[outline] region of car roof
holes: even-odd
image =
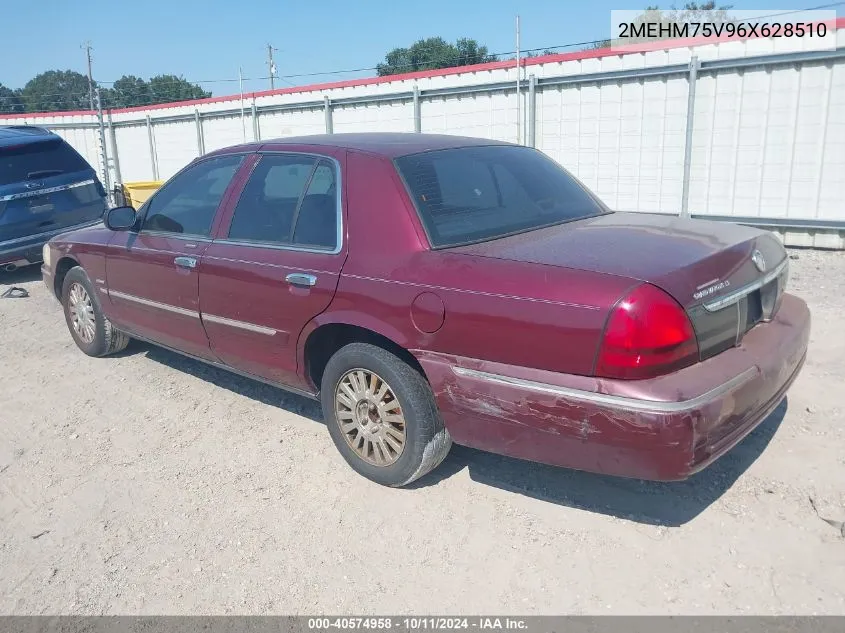
[[[391,158],[428,151],[473,146],[506,145],[512,144],[496,140],[440,134],[426,134],[410,133],[344,133],[298,136],[264,140],[259,143],[252,144],[254,149],[267,149],[271,146],[297,145],[302,146],[321,146],[356,150]],[[239,146],[240,150],[245,146]]]
[[[20,125],[16,126],[0,126],[0,147],[15,145],[21,145],[34,142],[40,142],[52,138],[59,138],[47,129],[34,126]]]

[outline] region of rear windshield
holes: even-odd
[[[484,146],[441,150],[409,155],[395,160],[399,171],[407,184],[433,247],[445,247],[490,240],[509,235],[604,213],[606,209],[558,164],[537,150],[516,146]]]
[[[92,169],[88,163],[74,150],[60,139],[56,139],[9,147],[0,147],[0,186],[30,180],[37,180],[60,174],[84,171]]]

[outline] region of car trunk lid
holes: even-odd
[[[694,326],[702,359],[738,344],[745,332],[758,323],[770,319],[778,308],[786,280],[786,254],[779,242],[769,232],[738,225],[640,213],[611,213],[600,216],[476,244],[451,248],[453,252],[612,274],[655,285],[667,292],[685,308]]]

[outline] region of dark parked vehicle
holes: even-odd
[[[42,247],[53,236],[71,229],[89,226],[101,222],[106,207],[105,192],[91,166],[68,144],[58,136],[44,129],[30,126],[0,126],[0,269],[13,270],[18,267],[42,261]]]
[[[439,465],[453,442],[515,457],[596,472],[658,480],[684,479],[733,447],[775,408],[805,362],[811,318],[804,302],[786,292],[788,257],[771,233],[736,225],[611,211],[560,166],[535,149],[478,139],[414,134],[357,134],[291,138],[228,148],[197,159],[168,182],[137,211],[127,206],[110,210],[103,226],[55,237],[48,245],[42,277],[63,305],[71,336],[84,353],[97,357],[122,349],[133,336],[207,362],[320,400],[333,442],[355,470],[380,484],[405,485]]]

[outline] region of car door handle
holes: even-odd
[[[287,275],[285,279],[289,284],[301,286],[313,287],[316,283],[317,279],[314,275],[302,273],[292,273]]]
[[[174,264],[181,267],[188,268],[192,269],[196,267],[197,263],[196,258],[191,257],[179,256],[174,259]]]

